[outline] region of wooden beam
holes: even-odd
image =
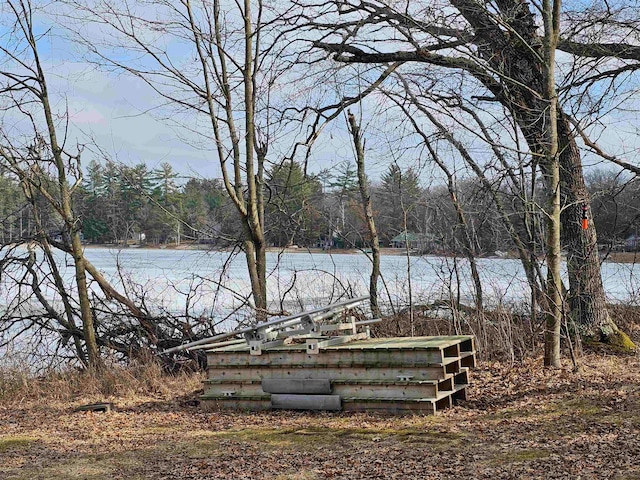
[[[306,394],[310,395],[325,394],[331,394],[331,384],[329,379],[263,379],[261,383],[262,385],[262,389],[265,393],[280,394]]]

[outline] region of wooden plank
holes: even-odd
[[[472,336],[439,336],[435,337],[408,337],[386,338],[377,338],[352,342],[347,345],[342,346],[330,347],[327,349],[334,350],[339,349],[343,350],[356,349],[405,349],[409,348],[414,349],[435,349],[446,348],[450,346],[459,344],[473,338]]]
[[[455,402],[459,400],[463,400],[463,401],[467,400],[467,388],[463,388],[455,392],[452,396],[452,400]]]
[[[271,407],[275,409],[304,410],[322,410],[337,411],[342,410],[341,399],[339,395],[304,395],[282,394],[271,394]]]
[[[319,355],[309,355],[303,350],[304,344],[275,346],[258,357],[250,355],[246,348],[224,352],[209,352],[208,381],[205,381],[205,394],[202,399],[221,408],[258,409],[275,408],[366,411],[370,410],[388,413],[402,413],[407,412],[430,413],[451,406],[455,400],[466,399],[470,368],[475,365],[475,347],[472,335],[451,337],[404,338],[356,340],[351,343],[320,348]],[[323,404],[323,397],[332,398],[329,405]]]
[[[443,349],[444,355],[444,357],[449,357],[456,358],[460,356],[460,351],[459,344],[455,344],[447,347]]]
[[[239,384],[217,384],[207,385],[204,390],[204,396],[209,397],[251,397],[264,395],[264,393],[259,382],[254,384],[245,384],[247,383]]]
[[[396,399],[390,398],[382,399],[370,398],[372,399],[349,398],[344,397],[343,400],[343,410],[350,412],[377,411],[392,414],[403,414],[410,413],[431,414],[435,414],[435,401],[428,399],[409,400],[407,399]]]
[[[434,337],[413,337],[379,338],[365,339],[351,342],[345,345],[340,345],[327,347],[327,350],[354,350],[367,349],[371,350],[390,349],[423,349],[428,350],[446,348],[453,345],[464,345],[464,351],[468,351],[473,348],[473,336],[438,336]],[[248,345],[232,345],[230,346],[217,349],[213,352],[240,352],[249,350]],[[271,350],[278,351],[287,351],[289,352],[304,349],[304,345],[283,345],[275,347]]]
[[[315,366],[295,365],[276,367],[263,366],[231,367],[209,367],[208,372],[209,379],[219,381],[249,381],[259,379],[318,379],[355,380],[364,378],[374,380],[400,380],[401,378],[415,380],[438,380],[446,377],[445,366],[415,366],[410,365],[402,367],[348,365],[340,366],[333,366],[320,364]]]
[[[476,363],[475,352],[463,352],[461,358],[461,365],[464,367],[468,367],[472,368],[476,366]]]
[[[261,383],[262,389],[265,393],[278,394],[305,394],[314,395],[331,393],[331,384],[329,379],[263,379]]]
[[[255,366],[259,365],[272,366],[284,366],[292,364],[303,364],[311,366],[317,363],[340,365],[356,364],[361,365],[373,365],[400,366],[408,364],[417,365],[442,364],[443,360],[441,349],[433,350],[336,350],[329,346],[318,355],[311,355],[301,351],[291,351],[287,352],[278,350],[263,351],[261,355],[249,355],[247,351],[222,353],[218,352],[208,353],[207,360],[209,366]]]
[[[351,383],[333,382],[333,389],[334,393],[346,398],[351,397],[363,400],[371,398],[376,398],[383,399],[387,398],[394,399],[430,399],[435,398],[438,394],[438,386],[436,382],[428,381],[423,382],[368,382]]]
[[[97,403],[89,404],[81,406],[74,409],[75,412],[86,411],[101,412],[110,413],[114,405],[110,402],[101,402]]]
[[[450,374],[445,379],[439,380],[416,381],[374,380],[356,379],[346,380],[333,380],[330,385],[329,380],[322,380],[268,379],[262,382],[258,381],[246,381],[212,380],[205,382],[205,396],[214,397],[230,396],[235,397],[261,396],[265,393],[314,394],[327,394],[332,393],[343,397],[376,398],[432,399],[437,400],[467,385],[466,371],[454,376]]]

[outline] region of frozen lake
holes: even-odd
[[[242,305],[251,291],[243,253],[231,256],[228,252],[189,250],[123,249],[87,248],[86,257],[117,286],[124,287],[130,294],[145,292],[147,307],[155,314],[164,312],[179,314],[189,307],[191,314],[215,317],[225,316]],[[344,295],[355,296],[367,294],[371,260],[364,254],[334,254],[297,252],[293,253],[268,253],[268,299],[271,310],[278,310],[282,307],[291,311],[322,305]],[[420,303],[448,297],[457,290],[456,261],[462,301],[472,305],[472,285],[466,260],[432,256],[410,257],[411,283],[407,274],[407,260],[405,256],[388,255],[381,258],[381,269],[384,279],[380,284],[380,297],[385,304],[406,305],[411,284],[414,302]],[[487,305],[500,303],[516,304],[528,301],[529,292],[524,272],[519,261],[512,259],[486,258],[477,260]],[[604,263],[602,267],[603,279],[609,302],[636,302],[640,288],[637,277],[638,267],[633,264]],[[60,254],[58,259],[70,283],[72,279],[71,262]],[[0,309],[11,293],[5,284],[0,297]]]
[[[86,256],[117,287],[135,300],[144,292],[145,304],[151,315],[188,315],[213,320],[219,330],[234,329],[239,319],[253,315],[244,302],[251,292],[243,254],[192,250],[176,250],[87,248]],[[296,253],[267,253],[269,310],[294,312],[328,304],[341,298],[367,294],[371,262],[365,254],[328,254]],[[381,269],[385,279],[379,283],[383,311],[389,311],[390,302],[399,307],[407,306],[411,284],[414,304],[449,298],[457,292],[456,271],[460,282],[460,293],[462,302],[472,305],[472,285],[466,261],[434,256],[410,257],[410,283],[407,274],[407,257],[389,255],[381,257]],[[487,258],[477,260],[483,284],[485,304],[489,306],[501,303],[516,307],[528,304],[529,290],[520,261],[511,259]],[[610,302],[638,302],[640,285],[637,277],[638,267],[633,264],[604,263],[602,267],[604,285]],[[4,275],[0,280],[0,313],[16,299],[15,289]],[[15,343],[12,350],[0,348],[0,363],[16,358],[16,351],[34,352],[25,336],[25,344]],[[73,270],[71,260],[58,252],[57,259],[67,284],[73,287]],[[52,345],[37,344],[37,352],[55,351],[57,338],[45,337]],[[42,283],[40,287],[53,304],[59,301],[53,289]],[[22,305],[22,311],[40,314],[42,306]],[[15,333],[21,327],[17,324],[11,329]],[[37,258],[42,259],[42,251],[36,251]]]
[[[209,309],[232,308],[239,303],[238,295],[247,296],[251,290],[243,253],[230,257],[228,252],[185,250],[112,249],[92,248],[85,252],[91,262],[115,282],[119,283],[117,267],[136,283],[143,285],[162,308],[172,311],[184,310],[186,294],[190,287],[198,286],[201,292],[199,309],[204,313]],[[268,300],[275,310],[283,297],[286,306],[299,305],[309,307],[321,304],[346,292],[354,296],[367,294],[371,263],[366,254],[268,253]],[[432,256],[411,256],[409,260],[414,301],[423,302],[447,297],[457,289],[455,262],[457,267],[462,299],[471,305],[472,285],[466,260]],[[517,303],[529,300],[529,290],[521,263],[514,259],[486,258],[477,260],[487,303],[494,304],[498,302]],[[602,266],[603,281],[610,302],[635,301],[640,288],[637,276],[639,266],[606,262]],[[385,301],[401,305],[407,303],[409,287],[406,256],[387,255],[381,257],[381,270],[385,281],[380,282],[381,296]]]

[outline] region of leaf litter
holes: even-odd
[[[370,413],[266,412],[205,412],[196,405],[197,392],[165,391],[156,395],[128,395],[100,398],[94,395],[65,400],[42,398],[0,403],[0,479],[318,479],[468,478],[473,479],[566,478],[579,479],[640,479],[640,359],[636,356],[623,357],[589,354],[580,358],[580,371],[543,369],[541,358],[514,365],[482,362],[472,372],[468,401],[432,416],[414,415],[394,416]],[[116,406],[111,413],[73,412],[82,403],[109,400]]]

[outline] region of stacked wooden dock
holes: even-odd
[[[377,410],[394,413],[412,411],[430,413],[450,407],[456,399],[466,399],[470,368],[475,366],[475,349],[473,336],[443,336],[437,337],[369,338],[334,345],[318,346],[315,351],[306,344],[277,345],[252,354],[249,345],[236,343],[207,351],[208,371],[204,394],[201,398],[206,408],[261,410],[274,408],[354,411]]]

